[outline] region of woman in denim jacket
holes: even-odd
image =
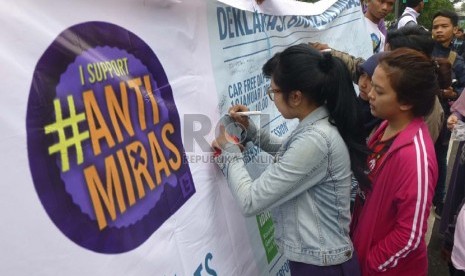
[[[245,168],[241,152],[241,145],[233,142],[223,130],[213,143],[213,147],[222,152],[216,159],[227,179],[230,189],[245,216],[256,215],[270,209],[275,227],[275,241],[281,253],[290,260],[291,275],[360,275],[360,269],[349,235],[350,211],[350,196],[351,174],[355,175],[361,184],[367,186],[369,182],[364,172],[367,154],[362,126],[357,109],[356,96],[348,70],[340,59],[332,57],[330,53],[322,53],[310,46],[302,44],[290,47],[272,57],[263,67],[264,75],[271,78],[271,85],[267,92],[284,118],[288,119],[299,118],[299,123],[295,130],[282,142],[274,141],[266,131],[257,129],[249,123],[248,118],[239,116],[236,111],[248,111],[247,107],[241,105],[233,106],[230,110],[230,115],[235,121],[244,125],[247,129],[246,142],[252,141],[266,152],[275,154],[275,161],[254,181]]]

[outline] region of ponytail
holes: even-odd
[[[322,87],[322,94],[326,96],[326,104],[330,114],[329,118],[331,123],[336,126],[340,134],[344,140],[349,150],[352,170],[361,187],[366,188],[370,188],[370,182],[367,175],[367,159],[369,152],[365,141],[367,134],[362,122],[362,115],[357,102],[357,97],[353,87],[351,76],[346,66],[343,61],[336,57],[332,57],[331,53],[324,53],[323,58],[320,63],[320,67],[325,74]]]
[[[299,90],[309,99],[319,106],[326,104],[329,111],[329,120],[331,124],[335,125],[346,144],[349,150],[352,170],[362,188],[370,188],[370,182],[367,176],[367,166],[366,162],[369,150],[366,145],[365,136],[365,130],[362,123],[362,117],[356,101],[357,97],[353,86],[350,74],[345,64],[339,59],[326,52],[323,54],[307,44],[300,44],[288,48],[284,51],[273,56],[263,67],[264,76],[272,77],[275,82],[280,88],[286,101],[292,91]]]

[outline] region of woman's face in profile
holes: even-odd
[[[392,87],[386,72],[383,67],[377,66],[374,72],[372,80],[372,88],[368,95],[370,106],[370,110],[372,115],[379,118],[388,120],[397,116],[400,111],[401,113],[401,105],[398,101],[396,92]]]

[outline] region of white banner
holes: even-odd
[[[0,275],[290,275],[286,260],[278,253],[273,240],[273,225],[268,212],[253,218],[244,218],[236,205],[218,168],[212,161],[209,143],[213,141],[216,123],[232,104],[241,103],[270,115],[264,124],[274,135],[282,137],[289,134],[296,122],[283,119],[265,93],[269,81],[262,76],[261,67],[273,54],[293,44],[320,41],[357,56],[368,57],[371,51],[370,39],[366,34],[359,0],[323,0],[315,4],[266,0],[260,7],[253,1],[102,0],[98,1],[6,0],[0,2],[1,96],[0,138],[2,185],[0,200],[2,227],[0,239]]]

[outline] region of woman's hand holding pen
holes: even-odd
[[[248,116],[244,116],[240,114],[237,113],[240,112],[248,112],[249,110],[249,108],[247,106],[243,105],[235,105],[230,108],[229,107],[228,113],[231,118],[236,122],[240,124],[246,129],[249,127],[249,120]]]

